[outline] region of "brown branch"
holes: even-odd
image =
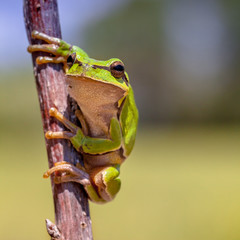
[[[71,183],[55,184],[51,180],[55,211],[55,219],[57,227],[53,224],[47,226],[48,230],[54,226],[61,232],[61,239],[68,240],[92,239],[91,221],[89,214],[89,209],[87,197],[81,185],[76,183]],[[54,131],[62,131],[64,127],[49,116],[49,111],[50,107],[55,107],[69,119],[76,123],[76,119],[73,113],[76,108],[76,104],[68,96],[65,85],[65,79],[61,64],[50,64],[36,65],[35,60],[38,55],[46,55],[46,53],[32,53],[33,65],[42,116],[44,133],[49,130]],[[30,44],[34,44],[43,43],[39,40],[35,40],[31,38],[31,31],[36,30],[52,36],[61,38],[61,33],[59,19],[58,15],[57,0],[24,0],[24,17],[27,34]],[[75,164],[81,157],[66,140],[46,140],[46,146],[48,155],[49,167],[52,167],[54,163],[65,160]]]

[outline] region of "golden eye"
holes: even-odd
[[[113,63],[112,63],[110,67],[111,74],[116,78],[120,78],[124,76],[124,66],[122,62],[118,61],[117,61]]]
[[[76,59],[76,53],[72,53],[72,54],[68,56],[67,60],[67,64],[69,68],[75,63]]]

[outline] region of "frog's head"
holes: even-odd
[[[128,75],[125,71],[124,63],[120,59],[114,58],[110,59],[106,61],[99,61],[88,57],[87,54],[80,49],[73,49],[77,50],[69,55],[67,59],[67,70],[66,72],[67,76],[89,79],[94,81],[108,84],[120,88],[126,92],[128,92],[129,86],[129,80]]]

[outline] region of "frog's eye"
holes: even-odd
[[[76,53],[72,53],[72,54],[68,56],[67,60],[67,64],[69,68],[70,67],[75,63],[76,59]]]
[[[110,67],[111,74],[115,77],[118,78],[120,78],[124,76],[124,66],[122,62],[118,61],[114,62],[113,62]]]

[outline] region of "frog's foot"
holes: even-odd
[[[75,182],[79,183],[84,186],[84,188],[86,191],[90,200],[97,203],[103,203],[107,202],[106,200],[101,197],[95,188],[91,183],[89,174],[84,170],[82,166],[80,168],[73,165],[67,162],[63,161],[64,162],[59,162],[55,163],[53,167],[44,173],[43,178],[48,178],[51,174],[55,173],[58,173],[57,175],[55,174],[54,179],[54,183],[58,184],[66,182]],[[59,174],[60,172],[61,174],[60,176]]]
[[[46,178],[47,178],[52,174],[56,172],[61,173],[61,175],[55,175],[54,180],[55,183],[57,184],[65,182],[76,182],[81,184],[84,186],[86,186],[91,185],[89,175],[84,170],[77,167],[67,162],[66,162],[62,161],[64,162],[59,162],[55,163],[54,167],[53,167],[44,173],[43,177]]]
[[[60,39],[59,38],[51,37],[43,33],[41,33],[37,31],[33,31],[32,34],[32,38],[36,39],[43,40],[49,44],[40,44],[32,45],[28,46],[28,50],[30,53],[39,51],[44,52],[55,54],[56,58],[43,57],[42,59],[38,59],[38,63],[40,64],[48,62],[52,62],[57,63],[65,61],[69,55],[69,50],[71,49],[71,45]],[[60,56],[63,58],[58,58],[58,56]]]
[[[50,116],[54,117],[64,124],[70,131],[57,132],[47,131],[45,135],[47,139],[62,138],[66,139],[70,139],[75,136],[80,128],[71,122],[67,119],[55,108],[51,108],[49,111]]]

